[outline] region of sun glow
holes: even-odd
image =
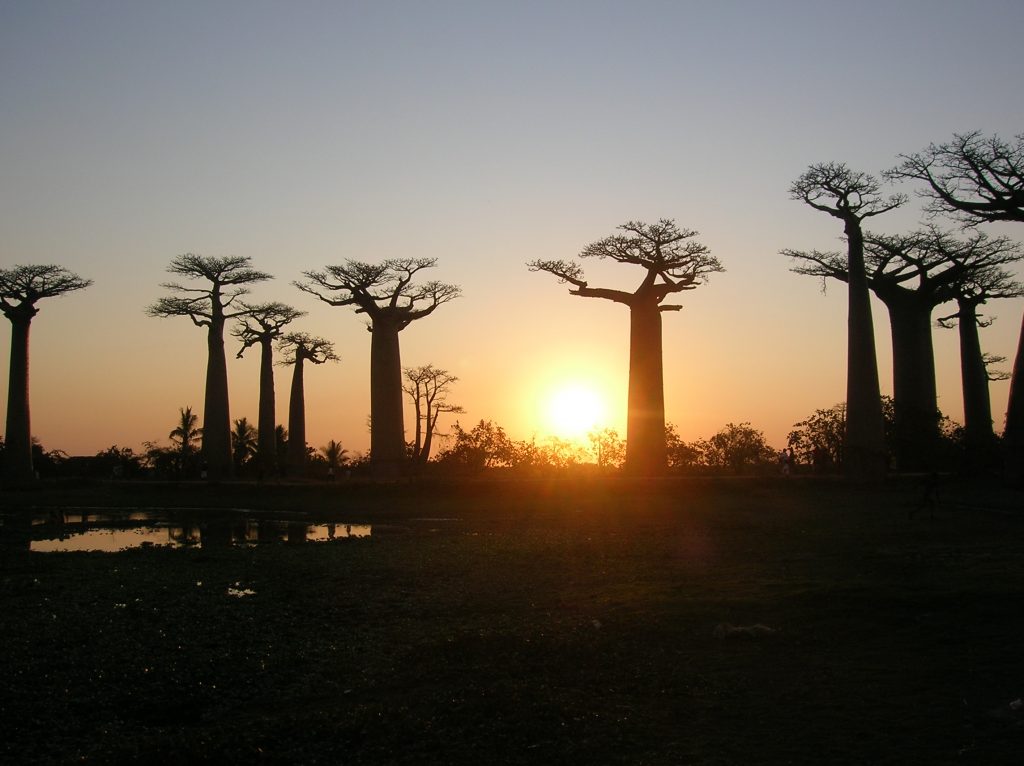
[[[607,409],[603,397],[593,388],[586,385],[573,383],[562,386],[553,392],[547,400],[546,415],[546,424],[552,435],[562,438],[572,438],[577,439],[585,437],[588,432],[604,424]]]

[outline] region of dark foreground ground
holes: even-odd
[[[303,487],[95,485],[0,494],[4,509],[34,505],[268,508],[375,524],[372,537],[313,544],[235,548],[145,549],[117,553],[39,554],[6,546],[0,568],[0,762],[20,763],[629,764],[1019,764],[1024,755],[1024,618],[1024,503],[1021,496],[949,484],[936,511],[907,516],[920,492],[911,482],[867,489],[809,481],[678,481],[645,483],[606,481]]]

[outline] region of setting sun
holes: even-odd
[[[564,438],[582,438],[590,431],[602,424],[606,417],[606,405],[601,395],[592,388],[582,384],[568,384],[554,391],[548,400],[546,410],[546,420],[548,427],[553,435]]]

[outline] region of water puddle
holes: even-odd
[[[241,513],[211,518],[186,517],[157,510],[136,510],[129,512],[113,512],[107,509],[77,509],[73,511],[35,513],[28,524],[23,520],[15,527],[11,519],[4,519],[0,531],[8,544],[35,552],[70,552],[87,551],[114,552],[143,547],[222,547],[270,544],[300,544],[324,542],[348,538],[364,538],[373,535],[372,525],[362,524],[328,523],[248,517]]]

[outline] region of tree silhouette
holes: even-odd
[[[919,193],[930,201],[929,209],[933,214],[951,213],[967,226],[1000,221],[1024,222],[1024,134],[1017,135],[1012,143],[995,136],[985,137],[978,131],[954,135],[951,141],[941,144],[930,144],[924,151],[899,157],[901,163],[886,173],[889,178],[921,181],[926,185]],[[1010,480],[1016,482],[1024,479],[1024,317],[1023,317],[1011,378],[1004,434],[1009,453],[1007,467]]]
[[[938,447],[940,418],[937,404],[931,314],[935,307],[956,297],[961,283],[972,275],[1021,258],[1019,247],[1005,238],[992,239],[978,232],[964,241],[934,226],[910,234],[891,236],[864,233],[866,279],[870,288],[887,307],[892,338],[895,418],[895,445],[901,468],[928,469]],[[801,263],[792,270],[801,274],[848,281],[847,259],[839,253],[804,252],[785,250],[784,254]]]
[[[998,268],[991,268],[968,275],[956,285],[957,312],[938,320],[941,325],[948,328],[956,325],[959,331],[964,419],[964,437],[969,469],[978,470],[987,467],[995,447],[989,388],[989,376],[985,356],[981,349],[979,327],[985,327],[992,323],[979,315],[979,308],[990,300],[1002,298],[1015,298],[1024,295],[1024,286],[1014,280],[1011,272]]]
[[[299,332],[282,335],[278,340],[278,348],[286,355],[281,364],[294,366],[290,392],[288,433],[287,446],[287,465],[289,473],[295,476],[303,476],[307,461],[305,427],[304,376],[304,366],[306,361],[318,365],[330,361],[339,361],[339,357],[335,354],[332,343],[322,338]]]
[[[847,417],[844,474],[848,479],[867,480],[882,478],[886,468],[883,424],[869,292],[864,259],[863,220],[889,211],[905,203],[905,196],[898,195],[882,198],[878,181],[870,175],[852,170],[842,163],[824,163],[810,166],[790,187],[790,197],[842,221],[847,243],[848,303]]]
[[[348,451],[342,448],[341,443],[331,439],[328,444],[319,448],[319,452],[323,457],[327,464],[329,477],[333,478],[342,464],[347,460],[346,455]]]
[[[170,432],[169,437],[173,444],[177,445],[177,458],[179,475],[184,475],[189,472],[194,461],[195,448],[193,442],[202,436],[202,429],[197,427],[198,417],[192,413],[191,406],[179,409],[180,415],[178,425]]]
[[[236,477],[257,452],[258,439],[257,430],[248,422],[247,418],[243,417],[233,421],[234,427],[231,433],[233,463]]]
[[[6,480],[16,482],[31,482],[36,478],[33,464],[29,388],[29,338],[31,321],[38,312],[37,302],[45,298],[58,297],[90,286],[93,281],[81,277],[60,266],[52,265],[16,265],[11,268],[0,269],[0,309],[12,325],[3,473]]]
[[[564,260],[534,260],[528,264],[529,270],[546,272],[571,285],[570,294],[585,297],[601,298],[625,305],[630,309],[630,353],[625,470],[634,475],[660,475],[666,471],[666,456],[661,312],[681,310],[681,306],[662,303],[669,295],[698,287],[706,282],[709,273],[725,271],[717,259],[710,255],[707,247],[692,240],[697,231],[678,228],[673,220],[662,219],[653,224],[630,221],[618,227],[623,233],[591,243],[579,254],[580,258],[598,258],[641,267],[646,273],[638,288],[632,292],[588,286],[581,264]]]
[[[395,475],[405,458],[402,377],[399,340],[399,333],[412,322],[429,315],[439,306],[459,296],[461,290],[456,286],[435,281],[414,285],[413,280],[419,272],[436,266],[436,259],[430,258],[388,259],[376,265],[347,259],[344,265],[328,266],[322,271],[303,272],[309,282],[295,282],[296,286],[332,306],[355,306],[357,313],[367,314],[371,336],[371,464],[378,475]]]
[[[412,457],[415,462],[422,465],[427,463],[431,451],[433,438],[436,432],[438,420],[441,414],[466,412],[462,406],[450,404],[447,400],[451,385],[457,382],[458,378],[447,371],[428,364],[419,367],[405,368],[403,390],[413,401],[415,417],[415,434]]]
[[[247,315],[249,311],[239,299],[250,291],[244,286],[272,278],[269,274],[250,268],[250,257],[227,256],[221,257],[202,256],[190,253],[174,257],[167,271],[187,278],[207,281],[209,286],[189,287],[176,283],[165,283],[160,285],[175,294],[161,298],[146,310],[150,316],[162,318],[176,316],[188,316],[196,326],[207,328],[208,359],[205,390],[202,454],[210,479],[216,480],[231,474],[232,462],[227,369],[224,346],[224,329],[228,320]]]
[[[243,343],[236,357],[241,358],[247,349],[258,344],[261,350],[258,416],[257,427],[258,436],[257,455],[260,473],[275,473],[277,464],[275,430],[276,420],[275,392],[273,368],[273,349],[275,340],[283,334],[284,327],[306,313],[279,302],[252,305],[244,303],[240,304],[248,313],[241,317],[232,334]]]

